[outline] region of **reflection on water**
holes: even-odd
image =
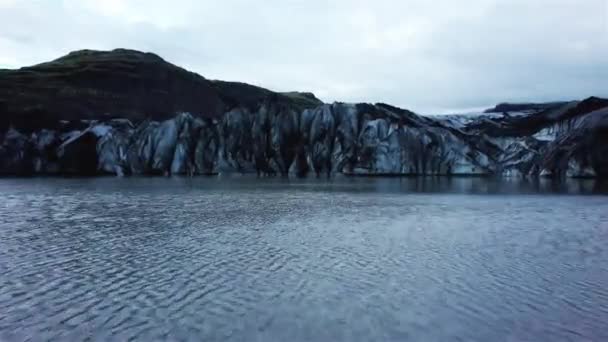
[[[0,188],[0,340],[174,340],[297,341],[302,340],[355,341],[384,340],[440,341],[457,339],[470,341],[511,340],[517,341],[608,340],[608,250],[608,199],[605,185],[589,180],[556,183],[546,179],[536,182],[498,181],[479,178],[416,178],[256,179],[248,176],[223,178],[181,178],[1,179]]]
[[[608,195],[608,182],[591,179],[570,179],[562,181],[543,178],[526,180],[516,179],[500,179],[477,177],[383,177],[340,177],[329,179],[321,178],[317,179],[311,178],[300,179],[286,178],[278,178],[260,179],[249,176],[225,176],[219,181],[203,181],[205,186],[213,188],[217,187],[228,189],[235,187],[239,189],[245,188],[268,188],[288,186],[293,189],[306,188],[312,191],[332,191],[401,193],[450,193],[473,194],[543,194]],[[175,178],[174,181],[196,186],[201,183],[201,179]]]

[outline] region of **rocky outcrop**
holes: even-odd
[[[528,177],[608,177],[608,100],[593,98],[578,102],[525,105],[524,111],[518,106],[499,105],[500,112],[466,117],[426,117],[385,104],[323,104],[310,93],[277,93],[242,83],[210,81],[165,62],[157,56],[126,50],[116,50],[111,52],[78,52],[43,65],[0,73],[0,97],[2,125],[0,129],[0,173],[15,175],[50,174],[111,175],[198,175],[233,172],[266,175],[329,175],[339,173],[350,175],[462,175]]]

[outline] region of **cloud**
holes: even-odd
[[[50,60],[73,50],[85,48],[108,49],[123,47],[155,52],[172,62],[198,72],[208,78],[244,81],[281,91],[294,90],[313,91],[324,100],[386,102],[422,112],[430,112],[488,106],[503,101],[575,99],[593,95],[608,96],[608,4],[606,0],[470,0],[465,2],[409,0],[398,1],[316,0],[269,0],[263,3],[240,0],[209,1],[181,0],[166,1],[154,0],[52,0],[24,1],[0,0],[0,64],[16,67]]]

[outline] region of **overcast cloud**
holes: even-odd
[[[208,78],[242,81],[279,91],[297,90],[313,92],[324,101],[386,102],[424,113],[461,111],[507,101],[578,99],[593,95],[608,96],[608,0],[400,0],[357,1],[353,0],[271,0],[261,1],[237,0],[0,0],[0,67],[14,68],[50,60],[77,49],[110,49],[122,47],[154,52],[171,62],[195,71]]]

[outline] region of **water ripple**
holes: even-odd
[[[513,193],[503,196],[446,191],[431,193],[404,192],[400,179],[378,186],[373,181],[284,183],[280,180],[244,180],[90,179],[42,179],[38,180],[1,180],[0,233],[0,340],[206,340],[290,340],[362,341],[383,340],[441,341],[445,340],[584,341],[608,340],[608,252],[604,244],[608,235],[608,199],[600,196],[564,196],[553,194]]]

